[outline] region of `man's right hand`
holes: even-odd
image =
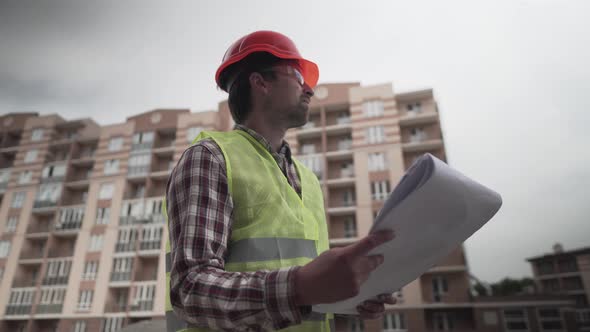
[[[368,278],[371,272],[384,262],[383,255],[376,255],[366,256],[370,251],[395,237],[393,231],[381,231],[369,235],[355,243],[345,247],[331,249],[323,253],[312,261],[299,269],[295,275],[297,305],[310,305],[335,302],[347,299],[357,295],[361,286]]]

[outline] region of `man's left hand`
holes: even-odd
[[[395,304],[397,299],[391,294],[380,294],[375,298],[367,300],[357,306],[357,310],[361,319],[377,319],[383,316],[385,309],[385,304]]]

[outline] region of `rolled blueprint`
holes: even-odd
[[[313,311],[349,314],[357,314],[356,306],[369,299],[383,293],[393,293],[414,280],[445,258],[458,246],[478,230],[494,216],[502,204],[501,196],[496,192],[467,177],[430,154],[423,154],[408,170],[388,198],[376,219],[370,232],[388,229],[393,229],[396,235],[394,239],[373,250],[369,255],[384,254],[384,263],[371,273],[370,277],[361,287],[360,293],[356,296],[343,301],[327,304],[313,305]]]

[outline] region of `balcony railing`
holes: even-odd
[[[34,203],[33,208],[36,209],[40,209],[57,206],[57,202],[55,201],[45,200],[41,201],[35,200]]]
[[[128,171],[127,176],[129,177],[142,176],[146,176],[149,172],[150,165],[144,165],[142,166],[133,166],[128,168]]]
[[[37,314],[43,314],[62,313],[63,303],[60,304],[41,304],[37,305],[36,315]]]
[[[351,149],[352,145],[352,140],[344,140],[338,142],[338,151],[349,150]]]
[[[47,222],[43,223],[31,224],[27,229],[27,234],[44,233],[46,233],[50,231],[49,223]]]
[[[44,255],[44,249],[40,249],[36,250],[34,249],[30,249],[32,250],[22,250],[20,258],[23,259],[42,259]]]
[[[120,219],[119,224],[122,225],[129,225],[144,224],[148,224],[152,222],[152,221],[149,216],[121,216]]]
[[[28,304],[24,305],[7,305],[5,313],[5,315],[27,315],[31,313],[32,306],[31,304]]]
[[[144,143],[133,143],[131,149],[131,151],[137,151],[148,150],[152,148],[153,144],[153,142],[146,142]]]
[[[112,272],[111,275],[111,281],[113,282],[130,281],[132,272],[130,271],[127,271],[123,272]]]
[[[140,244],[140,250],[159,250],[161,246],[161,240],[156,240],[154,241],[141,241]]]
[[[42,282],[42,285],[67,285],[68,283],[69,275],[65,275],[67,276],[57,276],[45,277]]]
[[[80,221],[72,221],[61,223],[57,222],[54,229],[57,231],[67,231],[76,230],[80,229],[82,224],[82,220],[78,220]]]
[[[135,241],[130,241],[132,242],[120,243],[116,243],[115,251],[118,252],[127,252],[134,251],[135,249]]]
[[[154,301],[152,300],[140,300],[142,301],[137,301],[137,302],[131,305],[131,311],[152,311],[153,309]]]
[[[65,178],[65,176],[55,176],[51,177],[42,177],[41,179],[41,183],[48,183],[63,182]]]

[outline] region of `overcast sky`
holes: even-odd
[[[449,164],[502,194],[504,202],[499,214],[465,243],[471,272],[481,279],[494,282],[506,276],[515,277],[531,276],[531,269],[525,258],[548,252],[556,241],[568,249],[590,246],[590,127],[590,1],[380,1],[171,1],[0,1],[0,113],[34,111],[43,114],[56,113],[69,120],[88,116],[102,125],[124,122],[127,117],[156,108],[180,107],[198,111],[215,109],[226,96],[215,88],[213,76],[227,47],[240,36],[259,29],[277,30],[291,37],[304,55],[320,65],[320,83],[359,81],[364,85],[392,82],[395,93],[432,87],[438,102]]]

